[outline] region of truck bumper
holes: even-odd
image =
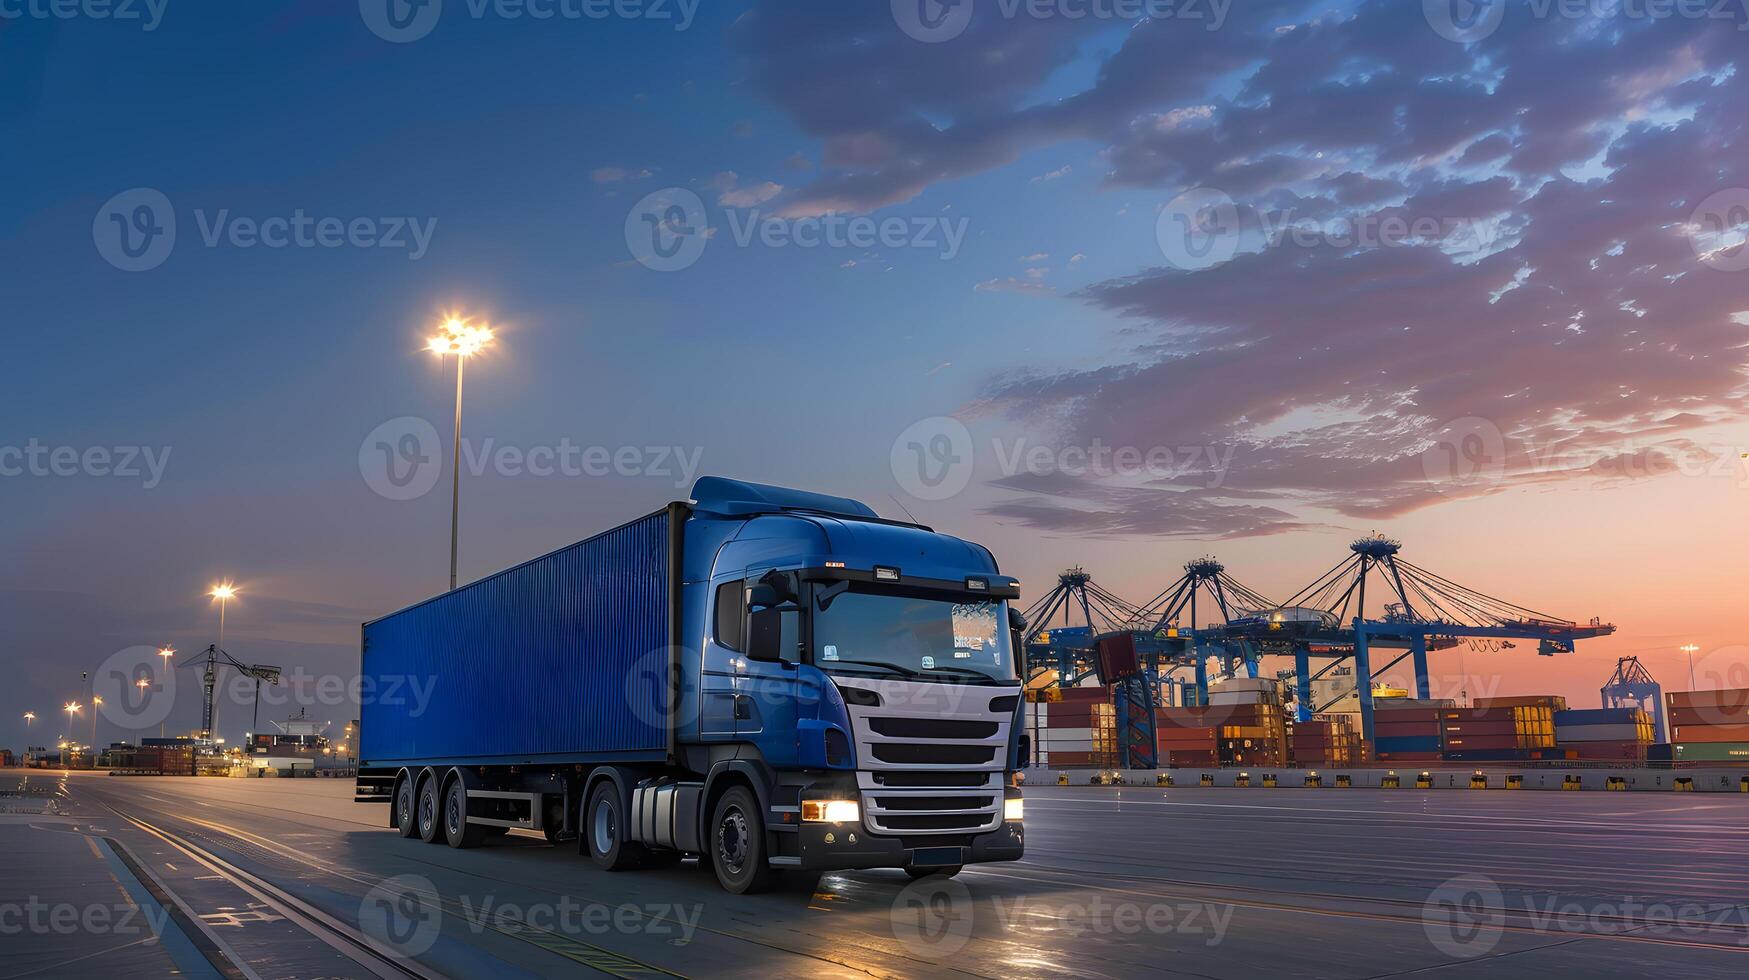
[[[1019,860],[1024,854],[1024,834],[1021,822],[1006,822],[995,830],[980,835],[961,835],[940,838],[879,836],[871,833],[861,824],[804,824],[798,830],[801,868],[818,871],[954,865]]]

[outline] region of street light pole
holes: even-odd
[[[1678,648],[1687,655],[1689,678],[1690,676],[1690,690],[1693,691],[1697,690],[1693,664],[1693,654],[1700,649],[1697,644],[1689,643]]]
[[[463,393],[463,385],[466,357],[459,355],[456,359],[457,367],[454,424],[454,445],[452,459],[452,515],[449,589],[453,591],[457,583],[459,520],[459,477],[461,466],[461,432]]]
[[[452,469],[452,515],[449,589],[453,591],[457,584],[459,521],[459,480],[461,464],[461,433],[464,373],[467,358],[479,352],[492,343],[494,333],[488,326],[475,326],[458,316],[449,316],[441,326],[442,333],[429,339],[426,348],[439,357],[454,355],[457,362]]]
[[[167,645],[160,648],[158,652],[163,660],[166,675],[174,669],[171,665],[170,661],[177,651],[172,647]],[[164,722],[161,718],[160,729],[160,737],[162,740],[165,736],[165,727]]]

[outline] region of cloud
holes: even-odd
[[[1031,182],[1036,183],[1054,180],[1067,176],[1072,172],[1072,165],[1066,164],[1061,167],[1032,178]]]
[[[983,281],[973,286],[976,292],[1005,292],[1029,295],[1048,295],[1055,292],[1051,287],[1039,281],[1036,277],[1028,276],[1027,278],[999,277]]]
[[[783,185],[768,181],[743,186],[739,184],[739,175],[732,171],[721,171],[713,177],[709,185],[719,191],[718,204],[725,207],[748,208],[756,207],[774,198],[784,190]]]

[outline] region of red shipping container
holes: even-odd
[[[1483,736],[1451,737],[1446,740],[1447,751],[1454,751],[1493,749],[1513,749],[1521,746],[1516,736],[1487,735]]]
[[[1442,724],[1442,731],[1448,735],[1514,735],[1519,729],[1512,721],[1475,721],[1447,721]]]
[[[1443,761],[1442,753],[1415,752],[1417,753],[1377,753],[1377,760],[1383,762],[1420,762]]]
[[[1563,696],[1549,695],[1526,695],[1489,698],[1478,698],[1473,701],[1474,707],[1479,708],[1546,707],[1556,711],[1567,711],[1567,701]]]
[[[1593,760],[1623,760],[1636,761],[1646,759],[1646,743],[1631,741],[1629,742],[1597,742],[1581,743],[1559,746],[1557,751],[1572,759]]]
[[[1437,736],[1441,734],[1441,726],[1433,722],[1409,724],[1403,724],[1379,722],[1374,725],[1374,734],[1376,738],[1400,737],[1418,737]]]
[[[1724,690],[1689,692],[1673,692],[1666,695],[1667,705],[1672,708],[1709,708],[1722,707],[1749,711],[1749,689],[1728,689]]]
[[[1671,726],[1749,724],[1749,707],[1717,706],[1719,707],[1672,707],[1668,713],[1667,720]]]
[[[1112,693],[1110,687],[1100,686],[1080,687],[1062,689],[1062,704],[1111,703]]]
[[[1673,728],[1672,742],[1712,743],[1733,742],[1749,742],[1749,725],[1728,724],[1730,725],[1678,725]]]
[[[1392,722],[1430,722],[1438,720],[1443,709],[1431,708],[1396,708],[1375,710],[1375,722],[1388,720]]]

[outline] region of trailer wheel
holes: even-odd
[[[586,852],[598,866],[609,871],[624,871],[641,865],[646,852],[643,845],[626,839],[627,822],[621,808],[618,791],[611,781],[602,780],[589,796],[580,833]]]
[[[444,837],[449,846],[457,849],[476,847],[484,840],[486,827],[470,824],[466,822],[467,805],[466,789],[460,778],[453,779],[444,797]]]
[[[720,798],[712,818],[709,845],[711,862],[720,886],[733,894],[749,894],[770,890],[777,882],[777,873],[767,862],[765,830],[759,805],[753,793],[744,786],[733,786]]]
[[[441,808],[438,800],[437,787],[437,780],[434,776],[425,779],[419,787],[416,813],[418,837],[429,843],[435,843],[443,839],[440,815]]]
[[[395,827],[402,838],[414,838],[419,832],[416,816],[414,778],[410,775],[399,783],[395,793],[394,801]]]

